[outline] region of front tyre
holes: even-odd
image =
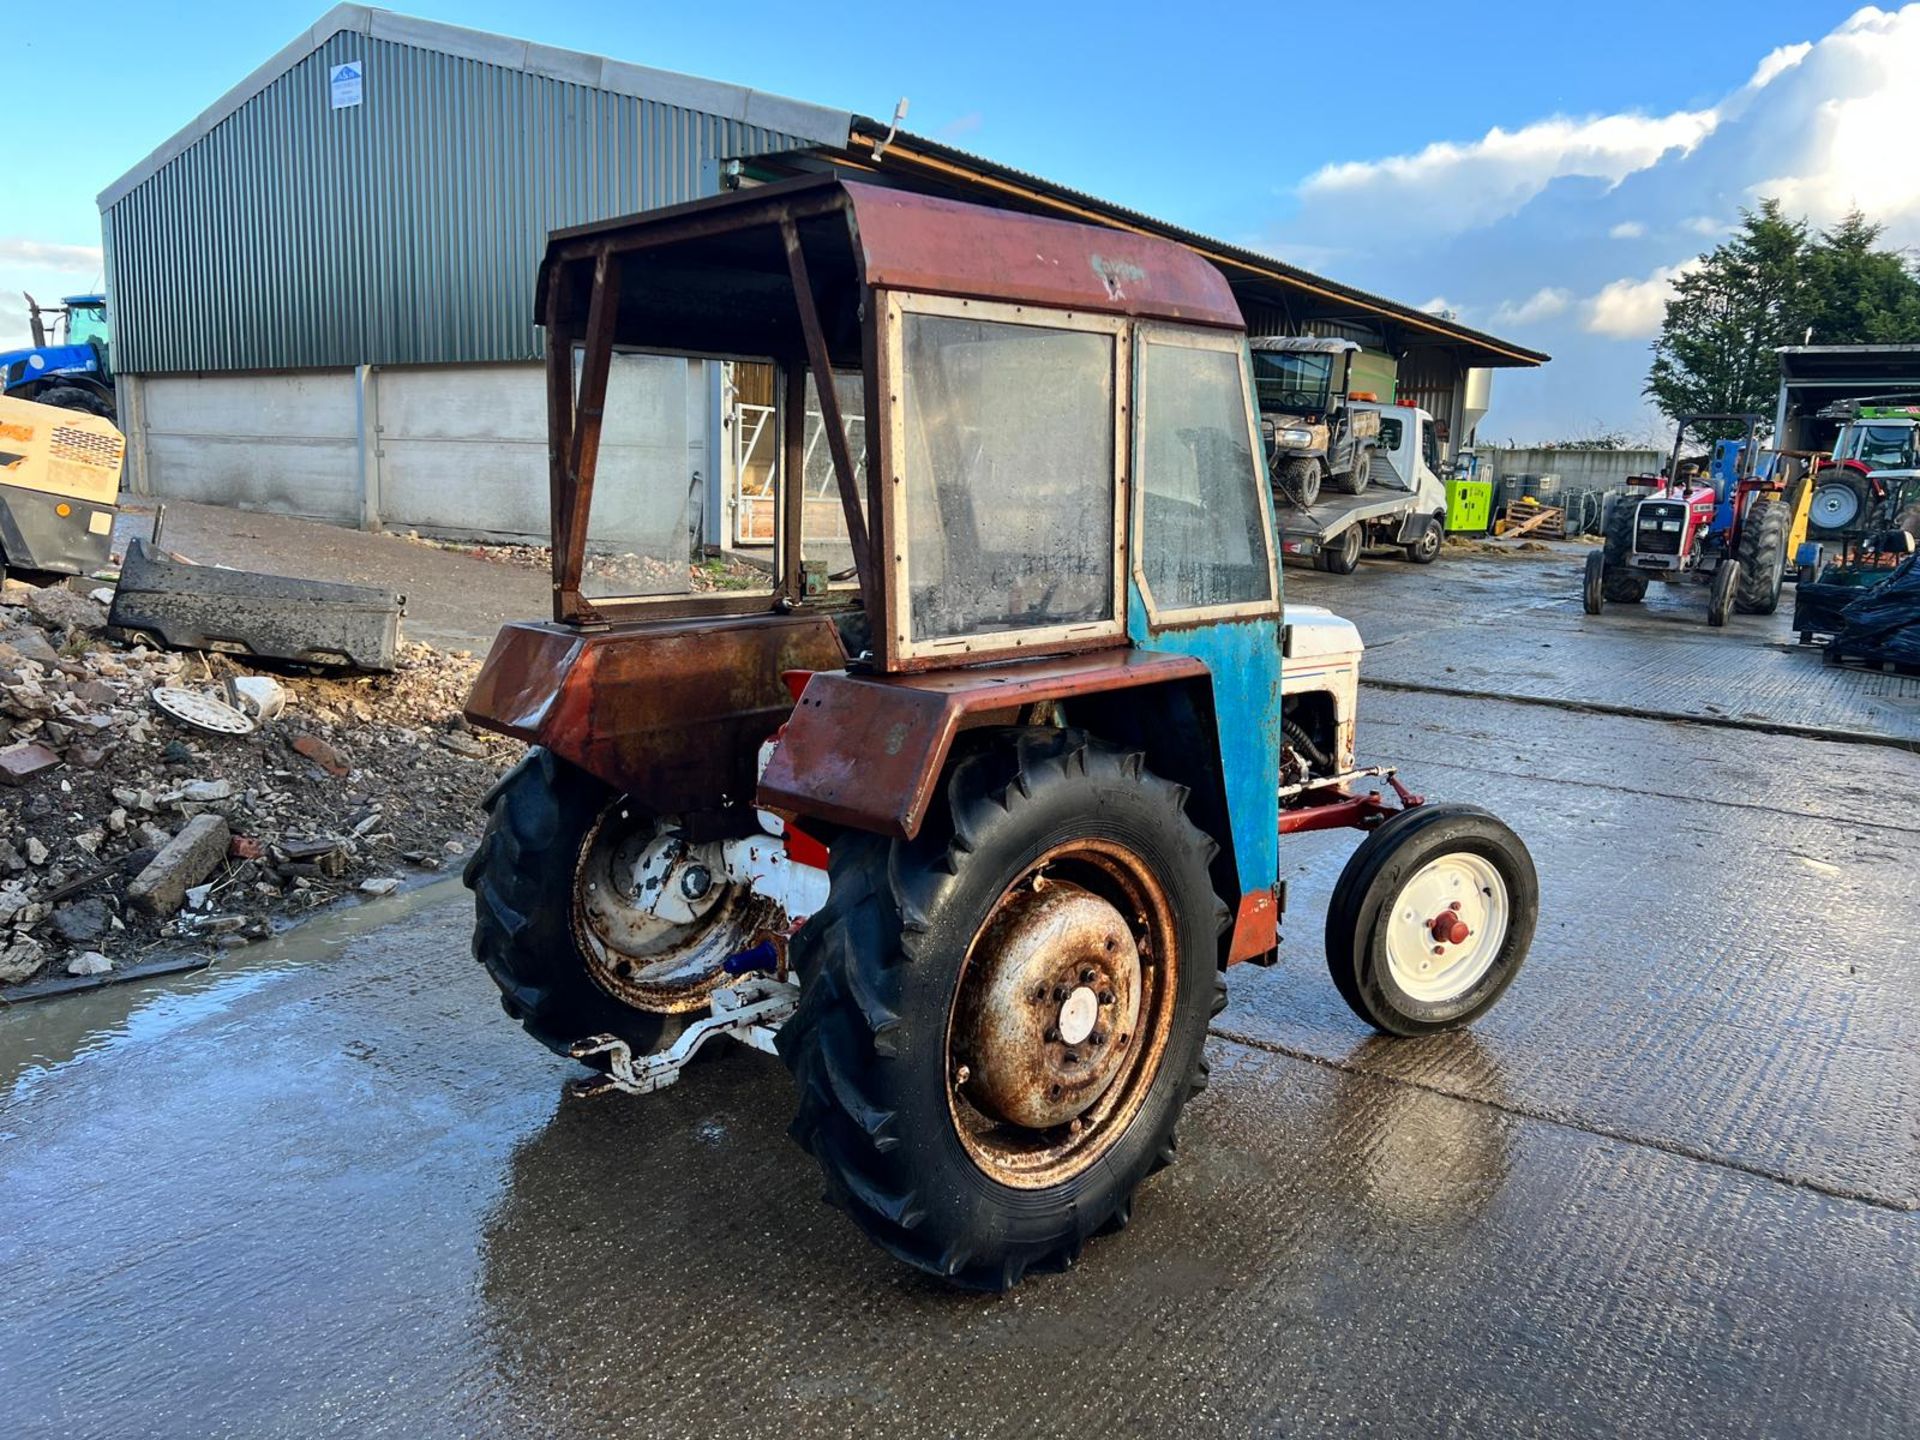
[[[1429,516],[1417,539],[1405,547],[1406,558],[1414,564],[1430,564],[1439,556],[1444,539],[1444,521],[1438,516]]]
[[[829,1196],[872,1239],[902,1261],[971,1289],[1005,1290],[1030,1270],[1071,1266],[1089,1235],[1126,1223],[1136,1186],[1173,1155],[1175,1123],[1186,1100],[1204,1086],[1206,1021],[1225,1002],[1217,951],[1228,917],[1208,878],[1214,843],[1185,817],[1183,788],[1146,771],[1140,756],[1071,731],[1006,731],[950,766],[936,812],[912,843],[848,834],[832,847],[830,900],[794,937],[791,955],[805,982],[801,1005],[776,1042],[800,1090],[792,1135],[822,1166]]]
[[[1733,610],[1735,597],[1740,589],[1742,566],[1739,560],[1730,558],[1720,561],[1709,583],[1708,624],[1713,627],[1724,627]]]
[[[1327,913],[1325,945],[1330,974],[1339,993],[1356,1015],[1387,1034],[1413,1036],[1465,1025],[1490,1008],[1516,976],[1528,952],[1538,913],[1538,880],[1527,848],[1507,826],[1478,806],[1431,803],[1403,811],[1369,834],[1345,866]]]
[[[1281,491],[1301,509],[1310,509],[1318,502],[1321,493],[1323,474],[1321,463],[1314,458],[1294,457],[1284,462],[1280,477]]]
[[[1583,577],[1582,598],[1584,612],[1590,616],[1600,616],[1604,607],[1605,572],[1606,560],[1601,551],[1590,552],[1586,558]]]

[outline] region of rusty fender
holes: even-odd
[[[1080,655],[903,675],[854,675],[838,670],[811,675],[759,785],[758,802],[763,807],[899,838],[917,835],[956,734],[971,725],[1017,723],[1025,707],[1051,701],[1068,701],[1126,689],[1206,677],[1206,665],[1194,657],[1132,649],[1114,649]]]
[[[704,813],[751,804],[754,795],[758,748],[794,708],[781,672],[837,669],[846,659],[831,619],[818,614],[765,614],[649,620],[589,631],[551,622],[521,622],[503,627],[488,655],[463,712],[470,723],[547,748],[659,814]]]

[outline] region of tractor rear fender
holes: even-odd
[[[463,712],[470,723],[544,747],[659,814],[709,814],[752,806],[760,744],[786,720],[794,705],[781,675],[790,670],[829,670],[847,660],[832,618],[819,614],[760,613],[651,620],[590,631],[550,622],[519,622],[503,628],[488,655]]]
[[[895,838],[913,839],[924,822],[957,737],[968,728],[1034,723],[1036,708],[1058,707],[1052,718],[1121,745],[1141,748],[1151,770],[1188,788],[1188,816],[1220,844],[1212,868],[1216,890],[1231,909],[1240,905],[1240,895],[1209,670],[1194,656],[1138,649],[1123,649],[1008,664],[888,676],[827,672],[810,675],[759,784],[760,807]]]

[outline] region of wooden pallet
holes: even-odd
[[[1511,539],[1526,535],[1533,535],[1543,538],[1565,539],[1566,535],[1564,508],[1522,500],[1508,503],[1505,508],[1497,532],[1498,538]]]

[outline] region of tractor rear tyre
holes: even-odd
[[[1583,609],[1588,616],[1600,616],[1603,612],[1605,581],[1605,556],[1596,550],[1587,556],[1584,569],[1582,593]]]
[[[1871,502],[1867,482],[1853,470],[1843,466],[1829,466],[1816,476],[1808,514],[1809,530],[1830,535],[1851,530],[1857,527],[1867,514]]]
[[[1285,461],[1280,476],[1283,497],[1303,509],[1311,509],[1318,501],[1321,493],[1323,473],[1321,463],[1311,458],[1297,457]]]
[[[1144,769],[1143,756],[1067,729],[980,731],[981,745],[951,764],[921,835],[911,842],[849,833],[832,845],[829,900],[794,937],[790,955],[805,984],[798,1012],[780,1030],[776,1047],[798,1083],[798,1108],[791,1134],[822,1166],[829,1200],[896,1258],[965,1288],[1004,1291],[1029,1271],[1071,1266],[1088,1237],[1125,1224],[1138,1183],[1173,1157],[1178,1114],[1207,1079],[1203,1048],[1208,1019],[1225,1004],[1218,949],[1229,918],[1209,879],[1215,843],[1185,816],[1183,788]]]
[[[1423,565],[1432,563],[1439,555],[1445,537],[1444,522],[1440,517],[1429,516],[1416,540],[1405,547],[1404,553],[1410,562]]]
[[[1646,576],[1629,569],[1628,561],[1633,549],[1634,525],[1637,503],[1625,496],[1617,500],[1605,524],[1604,563],[1605,571],[1601,583],[1602,599],[1612,603],[1639,603],[1644,599],[1649,583]]]
[[[502,1008],[537,1040],[561,1055],[584,1037],[611,1033],[627,1041],[637,1054],[655,1049],[670,1026],[676,1034],[680,1023],[671,1016],[640,1011],[621,1003],[594,981],[573,927],[573,898],[583,846],[615,795],[611,788],[541,747],[533,747],[483,801],[489,817],[483,837],[463,871],[463,881],[475,894],[474,952],[502,992]]]
[[[1413,1036],[1465,1025],[1490,1008],[1517,975],[1528,952],[1538,913],[1538,879],[1527,848],[1505,824],[1481,808],[1462,804],[1427,804],[1404,810],[1370,833],[1350,858],[1336,886],[1326,919],[1325,948],[1332,981],[1355,1015],[1388,1034]]]
[[[36,403],[79,411],[112,421],[116,419],[113,405],[83,386],[57,385],[43,389],[32,397]]]
[[[1721,561],[1712,576],[1709,589],[1708,624],[1714,627],[1723,627],[1732,611],[1734,596],[1738,592],[1742,567],[1737,559],[1728,558]]]
[[[1330,573],[1349,576],[1358,568],[1363,548],[1362,524],[1352,524],[1320,551],[1322,567]]]
[[[1777,611],[1787,568],[1787,547],[1791,510],[1783,499],[1751,502],[1742,527],[1738,550],[1741,568],[1734,605],[1740,613],[1768,615]]]
[[[1372,451],[1363,449],[1355,453],[1348,470],[1329,476],[1327,482],[1330,487],[1346,495],[1361,495],[1367,488],[1370,478]]]

